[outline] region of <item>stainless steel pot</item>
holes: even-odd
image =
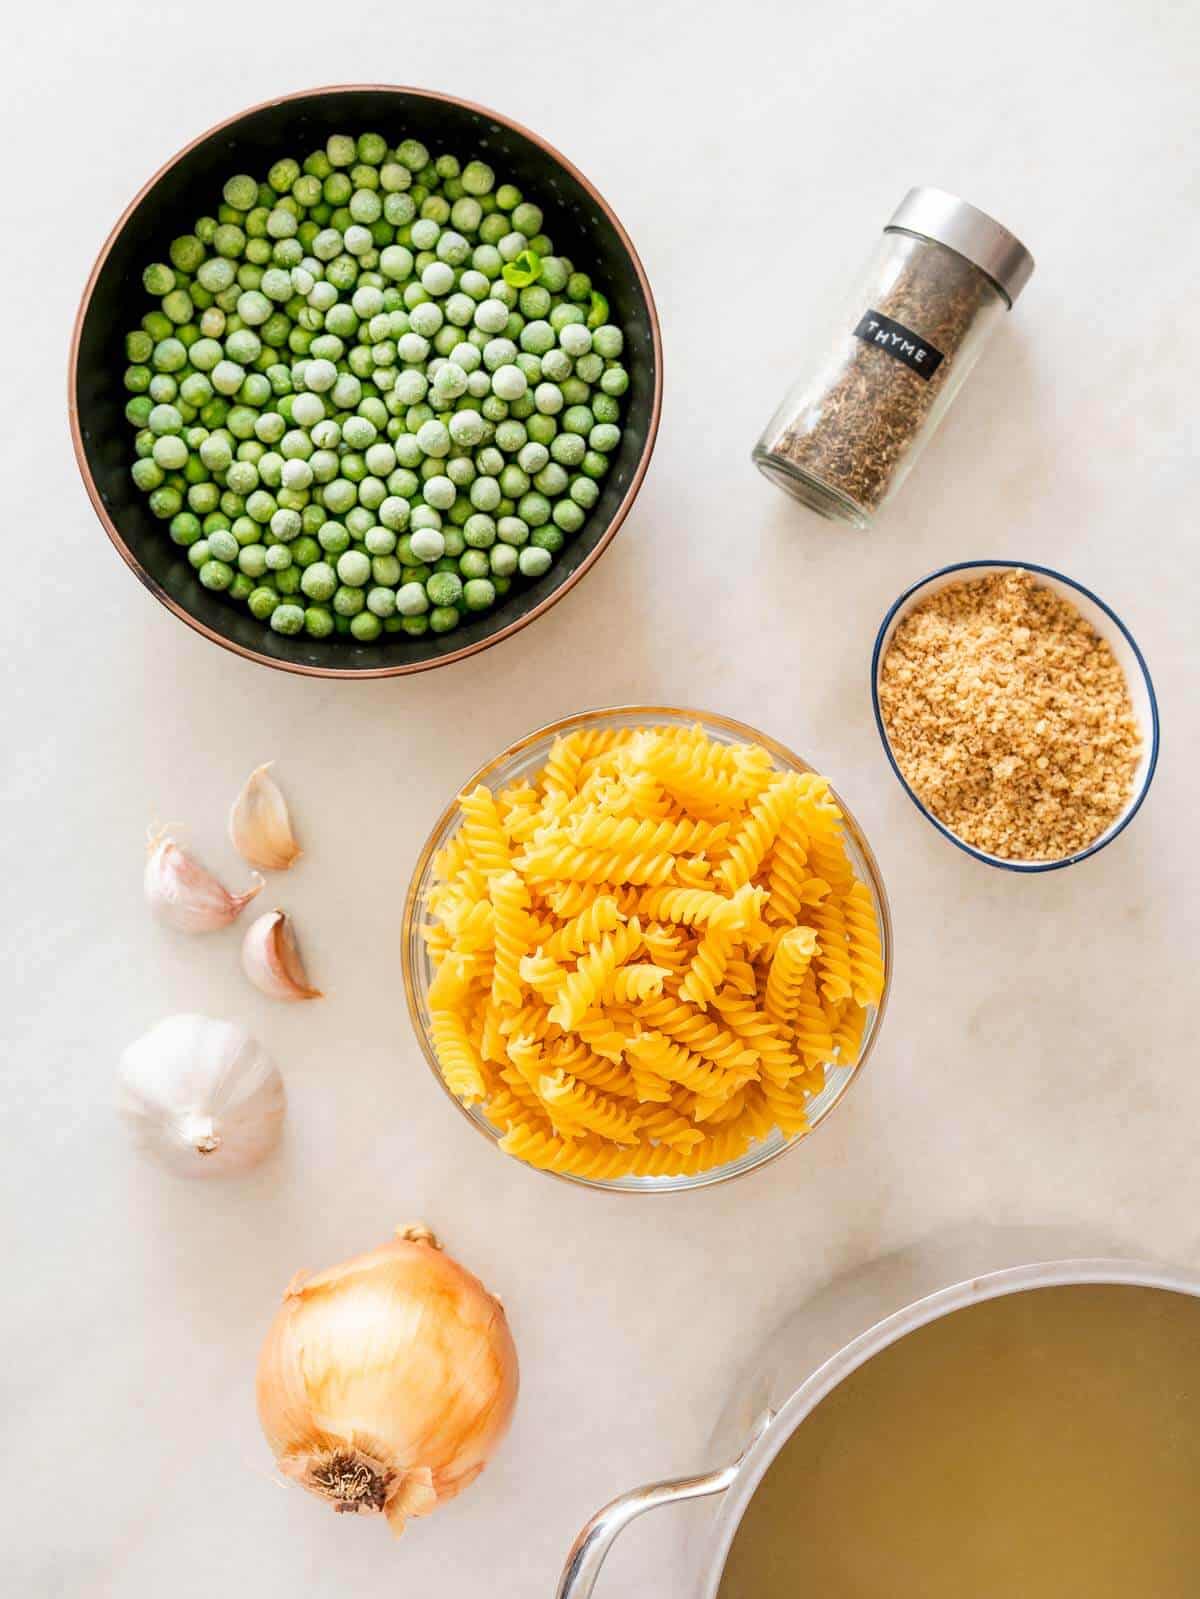
[[[715,1599],[733,1538],[760,1482],[782,1448],[817,1405],[855,1370],[920,1327],[977,1302],[1047,1287],[1083,1284],[1122,1284],[1179,1292],[1200,1298],[1200,1274],[1133,1261],[1106,1259],[1080,1259],[1020,1266],[965,1280],[920,1299],[871,1326],[814,1369],[796,1386],[796,1361],[805,1357],[793,1331],[777,1344],[774,1373],[764,1373],[726,1418],[726,1432],[740,1414],[743,1440],[740,1453],[715,1470],[698,1476],[641,1487],[612,1501],[586,1525],[571,1550],[558,1587],[558,1599],[590,1599],[603,1562],[616,1537],[633,1519],[658,1506],[711,1497],[717,1506],[703,1546],[693,1589],[696,1599]]]

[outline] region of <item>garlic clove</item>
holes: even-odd
[[[285,1089],[277,1068],[258,1042],[241,1027],[232,1023],[189,1014],[168,1017],[124,1051],[119,1069],[120,1107],[139,1144],[163,1164],[185,1176],[206,1177],[243,1172],[262,1160],[279,1141],[286,1108]]]
[[[266,884],[257,873],[255,885],[243,895],[230,894],[221,882],[164,833],[150,836],[144,876],[144,894],[149,907],[161,921],[177,930],[194,933],[218,929],[229,925]]]
[[[231,810],[229,820],[229,833],[234,846],[251,865],[270,871],[288,870],[302,854],[293,833],[288,808],[282,792],[269,773],[270,763],[266,763],[251,774]]]
[[[246,930],[242,948],[242,965],[247,976],[258,989],[269,997],[285,1001],[298,1001],[323,997],[321,991],[309,985],[290,919],[282,910],[276,909],[257,918]]]

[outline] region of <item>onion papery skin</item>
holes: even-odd
[[[519,1386],[517,1355],[503,1308],[475,1277],[437,1247],[430,1234],[416,1231],[314,1276],[301,1274],[290,1284],[260,1353],[257,1383],[258,1418],[281,1470],[342,1511],[384,1514],[397,1534],[409,1515],[426,1515],[461,1491],[482,1471],[509,1427]]]

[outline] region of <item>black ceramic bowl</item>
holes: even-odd
[[[403,675],[463,658],[513,633],[549,608],[591,568],[617,532],[639,490],[655,442],[662,397],[661,337],[651,290],[637,253],[616,215],[581,172],[536,134],[482,107],[424,90],[377,85],[314,89],[260,105],[217,126],[183,149],[150,180],[127,208],[101,251],[84,291],[71,348],[69,405],[73,440],[80,471],[100,521],[129,567],[162,603],[201,634],[245,658],[297,673],[329,677]],[[334,132],[353,132],[377,130],[394,143],[409,135],[421,138],[434,151],[482,157],[542,207],[556,248],[586,268],[610,300],[611,318],[624,330],[631,383],[622,420],[622,439],[591,515],[542,579],[518,582],[496,608],[443,636],[387,635],[369,646],[338,635],[323,641],[278,635],[227,598],[206,590],[131,481],[132,431],[125,417],[123,335],[138,324],[150,303],[141,285],[141,269],[202,214],[215,212],[224,180],[236,171],[262,173],[283,154],[302,158]]]

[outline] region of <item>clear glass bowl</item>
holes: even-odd
[[[778,770],[802,773],[815,770],[806,761],[759,730],[713,713],[663,706],[628,706],[584,712],[534,731],[491,760],[461,785],[464,792],[482,782],[495,791],[524,777],[532,778],[543,766],[555,738],[584,728],[633,728],[641,726],[701,726],[712,739],[725,744],[758,743],[770,753]],[[417,861],[406,900],[402,937],[403,974],[411,1020],[431,1071],[456,1109],[495,1145],[503,1135],[478,1107],[464,1107],[445,1085],[432,1044],[428,992],[435,971],[420,930],[428,918],[428,897],[433,884],[433,858],[458,828],[457,794],[438,819]],[[829,1066],[823,1090],[809,1102],[810,1132],[826,1120],[861,1071],[874,1046],[890,989],[893,962],[893,937],[889,906],[877,862],[858,824],[836,790],[832,791],[844,816],[846,852],[858,876],[870,889],[878,918],[885,975],[883,996],[878,1007],[869,1009],[858,1060],[854,1064]],[[690,1176],[624,1176],[608,1179],[587,1178],[565,1173],[546,1174],[586,1187],[622,1192],[669,1192],[702,1188],[754,1171],[810,1135],[804,1132],[788,1139],[777,1130],[732,1161]]]

